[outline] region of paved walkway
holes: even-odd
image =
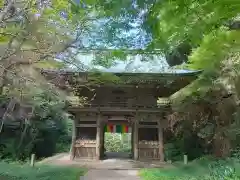
[[[128,155],[125,153],[108,153],[108,158],[104,160],[99,161],[91,160],[86,160],[72,161],[71,162],[70,157],[67,153],[63,153],[50,158],[48,158],[38,163],[43,164],[41,163],[46,164],[45,163],[49,164],[58,165],[68,165],[80,167],[84,167],[91,170],[91,169],[118,170],[138,170],[144,168],[159,168],[168,166],[167,164],[159,162],[160,161],[145,161],[147,162],[141,161],[135,161],[131,159],[129,159]]]
[[[84,177],[80,177],[80,180],[140,180],[140,178],[138,174],[139,169],[146,168],[166,167],[168,165],[164,163],[160,163],[159,161],[151,162],[153,161],[142,162],[144,161],[135,161],[131,159],[129,159],[129,155],[125,153],[107,153],[108,158],[104,160],[98,161],[93,160],[91,161],[87,161],[81,160],[77,161],[70,161],[70,156],[67,154],[62,153],[58,155],[51,158],[46,159],[39,163],[44,163],[58,165],[68,165],[87,168],[88,172]]]
[[[80,180],[140,180],[140,177],[138,175],[138,171],[136,170],[114,170],[97,169],[93,170],[89,170],[87,174],[83,177],[80,177]]]

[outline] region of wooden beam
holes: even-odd
[[[83,148],[95,148],[96,146],[96,144],[88,144],[80,145],[82,144],[77,144],[73,147],[77,147],[76,148],[78,147]]]
[[[139,136],[138,138],[139,133],[138,126],[138,122],[139,118],[138,120],[139,116],[138,118],[138,113],[136,113],[134,125],[134,130],[133,134],[134,133],[133,137],[134,151],[134,160],[138,160],[139,155],[138,154]]]
[[[86,116],[81,115],[80,116],[81,112],[78,113],[78,112],[75,114],[79,114],[77,119],[79,123],[88,121],[89,122],[96,122],[96,117],[98,116],[94,113],[84,113],[86,114],[90,114],[88,115],[84,115]]]
[[[150,108],[140,108],[122,107],[85,107],[73,106],[68,108],[68,111],[73,112],[98,112],[100,110],[102,112],[132,112],[136,112],[136,109],[138,112],[147,113],[154,113],[158,114],[169,110],[169,107]]]
[[[151,129],[155,128],[158,128],[158,125],[138,125],[139,128],[153,128]]]
[[[97,127],[96,140],[96,159],[99,160],[100,160],[101,154],[101,114],[99,113],[97,117],[97,125],[96,129]]]
[[[75,156],[75,147],[77,132],[76,125],[76,121],[74,117],[74,120],[72,122],[72,140],[70,150],[70,159],[73,160]]]
[[[158,123],[158,131],[159,145],[159,149],[160,161],[163,162],[164,162],[164,150],[163,135],[163,129],[159,121]]]
[[[97,127],[97,124],[77,124],[76,127]]]

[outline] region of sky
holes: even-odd
[[[88,29],[87,33],[84,33],[81,42],[83,46],[88,47],[93,47],[97,46],[102,47],[113,49],[121,49],[123,44],[127,45],[131,49],[143,49],[151,42],[151,38],[147,32],[142,27],[143,20],[144,18],[144,14],[147,12],[146,9],[142,9],[139,14],[132,19],[132,16],[124,16],[124,18],[110,19],[100,19],[92,24],[92,29]],[[80,54],[75,58],[82,63],[88,70],[92,68],[100,70],[106,72],[140,72],[144,73],[149,72],[156,73],[177,72],[179,73],[183,72],[185,73],[190,71],[186,70],[173,70],[173,68],[169,66],[164,56],[155,56],[150,60],[145,61],[141,61],[141,57],[137,55],[133,57],[129,57],[124,61],[118,60],[111,68],[106,68],[102,66],[94,66],[93,63],[94,58],[92,54],[86,55],[82,55]],[[111,25],[116,25],[116,29],[113,31],[111,30],[115,29],[111,27]],[[108,36],[110,35],[110,38]]]
[[[115,65],[109,68],[108,68],[101,66],[94,66],[92,62],[93,56],[89,55],[78,55],[78,60],[82,62],[85,66],[91,69],[92,68],[97,69],[103,72],[130,72],[149,73],[181,73],[194,72],[186,69],[173,69],[173,67],[170,67],[164,57],[154,57],[153,60],[145,62],[141,61],[139,57],[136,56],[134,59],[130,59],[126,61],[117,61]]]
[[[110,68],[106,68],[102,66],[94,66],[92,62],[93,58],[93,56],[89,55],[79,55],[78,58],[84,65],[88,67],[92,67],[103,71],[110,72],[149,72],[153,71],[156,72],[163,71],[169,68],[169,66],[164,58],[159,58],[155,57],[153,60],[146,62],[142,62],[140,59],[140,57],[136,56],[133,58],[128,58],[128,60],[124,61],[119,60],[111,67]]]

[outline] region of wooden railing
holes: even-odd
[[[160,145],[158,141],[140,141],[138,147],[139,155],[139,159],[149,159],[156,160],[161,159],[161,154],[159,153],[159,149]]]
[[[104,107],[125,108],[137,108],[135,109],[140,108],[157,108],[168,107],[171,105],[168,103],[163,103],[159,104],[159,103],[155,105],[149,104],[150,105],[146,104],[145,105],[143,104],[131,104],[124,102],[110,102],[102,104],[98,104],[92,103],[86,104],[82,106],[81,105],[80,107],[78,103],[71,102],[70,104],[73,108],[75,106],[79,106],[80,109],[81,107],[84,108],[91,108]]]
[[[75,141],[75,146],[74,144],[75,152],[75,158],[80,159],[78,158],[83,159],[81,158],[86,159],[84,158],[90,159],[94,159],[96,156],[96,140],[91,140],[79,139]]]

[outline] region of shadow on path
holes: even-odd
[[[80,178],[80,180],[140,180],[140,177],[138,175],[138,171],[136,170],[116,170],[97,169],[93,170],[89,170],[87,174],[83,177]]]

